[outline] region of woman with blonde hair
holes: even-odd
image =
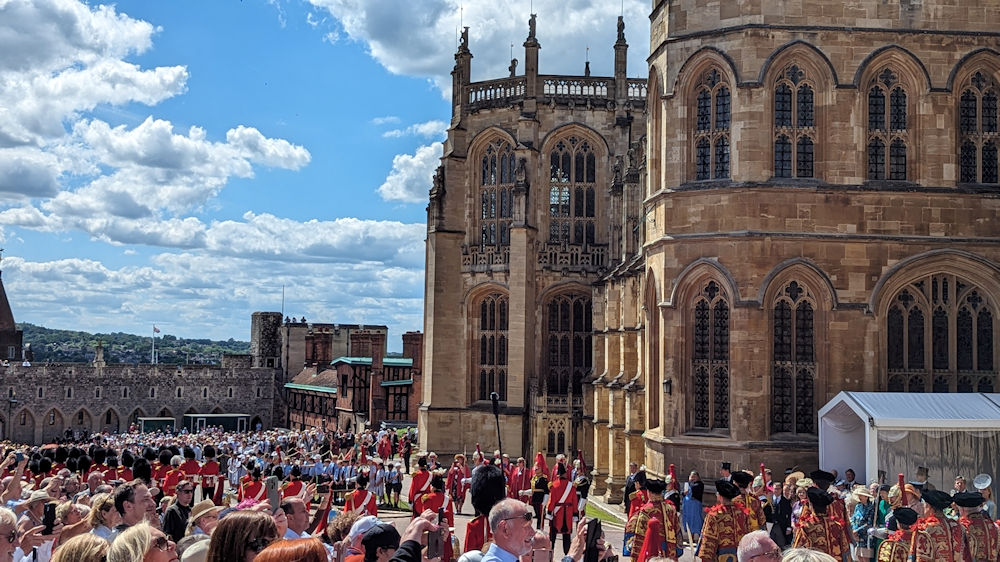
[[[143,521],[125,530],[115,538],[107,553],[107,562],[173,562],[178,560],[175,543],[161,531]]]
[[[108,541],[93,534],[89,533],[77,536],[61,544],[56,550],[51,562],[104,562],[110,545]]]
[[[114,527],[118,525],[121,521],[121,517],[119,513],[115,508],[113,495],[108,493],[101,493],[93,496],[91,500],[91,508],[86,519],[91,529],[91,533],[105,540],[110,540]]]

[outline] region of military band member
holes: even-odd
[[[430,481],[431,475],[428,469],[428,462],[426,457],[420,457],[418,460],[418,470],[413,474],[408,495],[408,502],[412,507],[418,494],[426,493],[430,491]]]
[[[200,469],[200,476],[202,491],[202,497],[208,499],[214,499],[216,488],[220,482],[221,469],[219,463],[215,460],[216,454],[215,446],[210,445],[206,445],[202,454],[206,460]]]
[[[796,531],[793,546],[814,549],[828,554],[839,561],[848,562],[850,554],[850,546],[845,529],[847,522],[827,512],[828,506],[833,502],[833,498],[825,491],[819,488],[814,487],[808,489],[807,493],[809,502],[811,506],[811,513],[799,519],[799,527]]]
[[[530,486],[530,502],[534,510],[537,521],[536,528],[541,531],[544,527],[544,507],[547,502],[549,489],[543,460],[542,465],[536,464],[533,468],[534,474],[531,479]]]
[[[675,560],[683,553],[679,517],[672,503],[664,499],[665,482],[657,479],[648,479],[645,484],[650,500],[628,520],[625,530],[625,542],[622,554],[630,557],[633,562],[638,562],[640,558],[652,557],[652,552],[643,553],[643,547],[646,542],[648,529],[653,520],[658,520],[660,527],[653,526],[654,531],[661,534],[663,540],[655,540],[648,544],[649,549],[663,553],[659,555]]]
[[[934,490],[924,490],[921,497],[923,504],[924,515],[916,523],[910,551],[910,560],[914,562],[961,562],[966,559],[965,538],[960,524],[947,519],[943,511],[952,504],[952,497],[945,492]]]
[[[493,506],[506,497],[505,481],[502,471],[498,466],[484,464],[473,468],[470,486],[471,501],[476,515],[467,525],[466,532],[466,542],[464,552],[482,550],[492,539],[492,535],[488,521],[488,515]]]
[[[454,513],[448,498],[444,493],[445,485],[444,470],[434,471],[430,483],[431,491],[421,495],[417,498],[414,508],[414,513],[422,513],[428,509],[438,514],[437,521],[445,533],[441,558],[441,562],[449,562],[454,558],[451,545],[451,530],[454,526]]]
[[[708,510],[702,530],[702,535],[695,553],[695,557],[703,562],[736,562],[738,545],[743,536],[749,532],[748,520],[749,516],[746,509],[733,503],[733,499],[740,495],[740,489],[730,481],[719,479],[715,483],[719,503]]]
[[[750,531],[761,530],[766,530],[766,520],[760,500],[754,494],[750,493],[749,488],[753,481],[753,476],[744,471],[738,471],[731,474],[731,482],[737,486],[740,491],[740,495],[733,499],[733,503],[746,509],[748,514],[748,525]]]
[[[908,560],[913,533],[912,527],[916,522],[918,518],[917,512],[909,508],[901,507],[895,511],[897,522],[900,528],[886,539],[881,542],[876,553],[876,562],[904,562]]]
[[[966,541],[971,559],[976,562],[1000,562],[1000,530],[997,526],[981,508],[986,498],[979,492],[962,492],[955,494],[952,498],[959,511],[959,522],[965,531]]]
[[[266,490],[261,478],[261,472],[259,468],[254,467],[249,475],[250,480],[246,481],[241,484],[239,497],[240,501],[248,499],[259,501],[266,499]]]

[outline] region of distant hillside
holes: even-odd
[[[19,323],[18,328],[24,330],[24,344],[31,344],[35,362],[88,362],[94,359],[97,341],[103,342],[105,361],[109,363],[150,363],[151,342],[150,337],[118,332],[106,334],[102,333],[94,334],[78,331],[52,329],[27,323]],[[159,334],[156,341],[156,349],[159,363],[180,364],[217,364],[222,354],[248,354],[250,349],[249,342],[230,339],[226,341],[215,341],[207,339],[185,339],[166,334]]]

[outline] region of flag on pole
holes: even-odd
[[[156,333],[160,333],[160,329],[158,328],[154,325],[153,328],[153,332]]]

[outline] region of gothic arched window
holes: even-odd
[[[778,78],[774,92],[774,126],[775,130],[774,151],[774,173],[776,177],[789,178],[793,177],[806,178],[814,177],[814,140],[816,136],[814,100],[814,90],[812,85],[804,81],[804,73],[798,66],[793,64],[786,68]]]
[[[479,344],[476,365],[478,373],[478,400],[489,400],[491,392],[497,392],[501,401],[507,400],[507,363],[509,302],[507,296],[499,293],[492,293],[483,298],[479,303],[478,308],[479,315],[476,334]]]
[[[773,306],[772,380],[773,388],[772,417],[772,433],[816,433],[814,394],[816,374],[814,319],[814,306],[812,297],[797,281],[790,281],[775,299]]]
[[[998,93],[1000,89],[995,82],[982,72],[976,72],[969,80],[960,97],[959,106],[959,145],[960,183],[998,184],[998,176]]]
[[[957,276],[948,274],[933,274],[914,281],[898,291],[888,308],[886,323],[886,348],[889,391],[992,392],[996,385],[996,368],[997,362],[994,319],[997,303],[980,288]]]
[[[596,200],[596,156],[588,141],[571,136],[558,142],[549,154],[550,162],[549,243],[595,244]]]
[[[696,123],[694,139],[695,153],[695,180],[721,179],[730,178],[730,142],[731,106],[731,91],[722,74],[717,69],[713,68],[704,73],[698,86],[696,100]]]
[[[693,384],[694,416],[692,425],[698,429],[729,429],[729,303],[727,294],[715,280],[708,282],[697,296],[694,304],[692,374]]]
[[[499,140],[486,147],[481,160],[480,214],[480,246],[509,246],[509,234],[512,216],[512,201],[515,167],[515,155],[509,142]]]
[[[907,92],[892,69],[885,68],[868,87],[867,179],[872,180],[907,180],[908,112]],[[885,153],[888,146],[888,159]]]
[[[591,373],[592,365],[592,310],[591,299],[587,295],[559,295],[548,302],[545,309],[546,343],[546,387],[548,397],[565,397],[571,394],[576,399],[582,398],[582,380]]]

